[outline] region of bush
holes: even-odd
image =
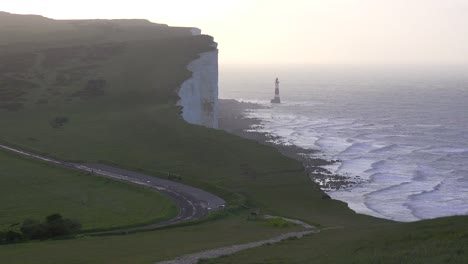
[[[57,237],[69,236],[78,233],[81,229],[81,225],[79,222],[69,219],[64,218],[59,214],[54,214],[46,217],[44,222],[40,222],[36,220],[30,219],[24,220],[18,230],[11,230],[0,232],[0,243],[14,243],[26,240],[36,240],[38,239],[43,240],[52,238]]]
[[[20,228],[21,231],[27,238],[32,239],[42,239],[47,236],[47,227],[38,221],[30,219],[26,219]]]
[[[6,242],[9,243],[13,243],[18,242],[24,240],[24,235],[19,232],[11,230],[6,233]]]
[[[70,219],[65,219],[59,214],[54,214],[47,217],[46,218],[46,222],[45,224],[47,232],[45,238],[50,238],[59,236],[63,236],[75,234],[81,230],[81,225],[77,222]]]
[[[10,231],[6,231],[0,232],[0,244],[6,244],[19,242],[25,240],[25,236],[20,232],[13,230],[8,230]]]

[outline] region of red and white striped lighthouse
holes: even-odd
[[[271,100],[271,103],[281,103],[280,97],[279,94],[279,83],[280,83],[278,78],[276,78],[275,83],[275,95],[274,99]]]

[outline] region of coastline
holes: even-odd
[[[246,102],[242,102],[232,99],[219,99],[219,106],[218,119],[219,129],[223,130],[229,133],[267,145],[276,148],[282,154],[286,156],[302,162],[305,170],[310,179],[317,184],[324,192],[349,188],[357,183],[344,176],[335,174],[324,167],[334,165],[340,162],[339,160],[327,160],[319,157],[321,151],[312,149],[306,149],[293,145],[276,144],[278,137],[267,133],[254,131],[254,128],[261,126],[261,120],[245,117],[246,112],[258,109],[265,109],[266,107],[258,104]]]

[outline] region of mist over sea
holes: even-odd
[[[220,66],[220,98],[244,100],[270,106],[272,108],[253,110],[246,117],[259,118],[263,122],[255,130],[279,136],[281,144],[293,144],[301,147],[320,150],[320,157],[341,160],[329,170],[361,182],[346,190],[327,190],[333,198],[347,202],[351,208],[357,212],[400,221],[411,221],[444,216],[468,214],[468,67],[411,67],[407,66],[391,67],[311,66],[276,67]],[[281,105],[271,105],[269,101],[274,96],[274,80],[277,76],[280,80]]]

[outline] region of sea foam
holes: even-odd
[[[229,79],[224,84],[229,98],[243,98],[247,101],[254,99],[268,108],[251,110],[245,116],[261,120],[261,125],[250,130],[274,135],[276,144],[296,145],[303,148],[320,150],[315,156],[341,162],[326,166],[330,171],[344,176],[356,182],[351,188],[327,191],[333,198],[347,202],[350,208],[357,212],[400,221],[410,221],[452,215],[468,214],[468,124],[468,116],[465,109],[468,104],[468,78],[463,73],[444,76],[437,71],[430,75],[415,72],[399,74],[395,72],[379,75],[378,71],[368,75],[329,69],[322,71],[315,69],[286,71],[282,87],[282,104],[273,106],[261,98],[270,98],[269,85],[255,80],[267,75],[250,70],[241,77],[238,71],[235,79]],[[235,80],[246,77],[250,81],[239,90]]]

